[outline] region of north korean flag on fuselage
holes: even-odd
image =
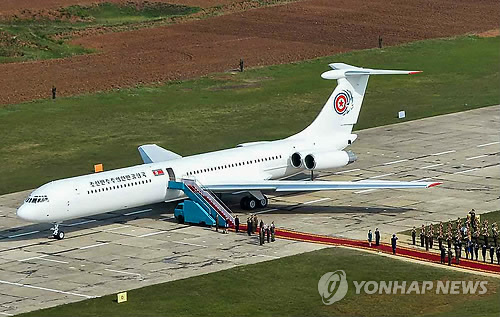
[[[165,174],[164,173],[162,169],[155,169],[157,170],[153,170],[153,174],[156,176],[160,176]]]

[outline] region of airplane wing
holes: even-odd
[[[149,144],[143,145],[138,147],[138,150],[144,163],[149,164],[147,163],[152,163],[172,160],[181,158],[183,157],[171,151],[165,149],[155,144]]]
[[[374,181],[370,180],[362,181],[296,181],[269,180],[268,181],[250,182],[241,182],[237,184],[204,184],[205,187],[215,192],[253,191],[274,191],[278,192],[299,191],[311,191],[334,190],[350,190],[373,189],[389,189],[412,188],[428,188],[442,184],[438,182],[417,182],[395,181]]]

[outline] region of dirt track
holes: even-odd
[[[416,40],[455,35],[489,30],[498,27],[498,18],[500,11],[497,0],[468,1],[464,0],[421,0],[417,1],[401,0],[311,0],[275,7],[270,7],[159,28],[91,36],[74,40],[78,44],[99,49],[102,53],[63,59],[0,65],[0,105],[48,97],[52,84],[57,85],[59,95],[69,95],[174,79],[183,79],[218,71],[224,71],[236,67],[241,56],[247,65],[252,66],[291,62],[349,50],[376,47],[379,34],[383,36],[385,46]]]

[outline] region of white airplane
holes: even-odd
[[[353,125],[357,122],[369,76],[388,74],[414,74],[420,71],[378,70],[356,67],[341,63],[329,64],[332,70],[322,73],[321,78],[337,80],[338,84],[315,120],[304,130],[290,137],[281,140],[244,143],[234,148],[184,157],[155,145],[142,145],[138,149],[145,164],[108,171],[53,181],[34,190],[17,211],[17,216],[29,222],[54,224],[53,233],[55,238],[62,239],[65,233],[58,228],[60,223],[72,219],[155,203],[181,200],[187,198],[182,191],[168,188],[169,180],[194,179],[208,189],[216,193],[231,192],[249,193],[241,200],[242,208],[249,209],[266,206],[269,202],[263,193],[271,192],[336,190],[343,189],[352,190],[382,188],[427,188],[441,184],[434,182],[375,181],[294,181],[282,179],[306,170],[312,171],[338,168],[354,162],[357,158],[352,152],[343,150],[357,139],[357,135],[352,133]]]

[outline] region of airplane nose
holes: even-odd
[[[22,219],[26,221],[30,221],[32,220],[32,216],[30,210],[30,208],[24,204],[18,208],[17,212],[17,216]]]

